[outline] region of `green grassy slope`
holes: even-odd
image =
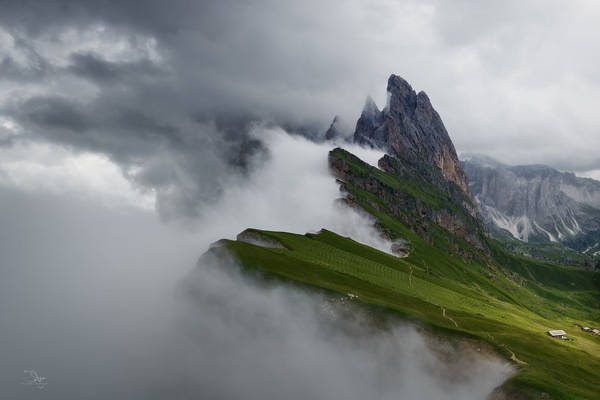
[[[507,391],[514,390],[533,399],[545,392],[555,399],[600,399],[600,337],[583,331],[574,324],[600,329],[600,272],[546,264],[512,252],[502,244],[486,237],[480,222],[463,207],[465,199],[428,182],[399,163],[395,165],[402,173],[390,174],[371,167],[349,153],[337,148],[331,153],[346,180],[340,182],[348,196],[346,203],[370,214],[388,238],[408,240],[413,251],[405,258],[397,258],[325,230],[317,234],[300,235],[288,233],[250,230],[251,236],[268,238],[267,243],[280,243],[279,248],[257,246],[240,241],[224,241],[210,252],[233,254],[246,269],[345,294],[350,293],[359,296],[354,300],[383,307],[446,332],[473,336],[490,343],[508,358],[513,357],[518,373],[505,386]],[[465,217],[459,224],[467,241],[425,218],[424,215],[452,219]],[[572,341],[549,338],[545,332],[554,329],[564,329]]]
[[[522,286],[516,283],[503,271],[492,271],[489,276],[484,265],[465,265],[455,259],[439,254],[435,247],[427,243],[417,244],[425,251],[400,259],[324,230],[317,234],[300,235],[280,232],[255,231],[255,233],[273,238],[284,245],[285,249],[267,248],[236,241],[224,241],[222,247],[210,251],[233,253],[243,266],[344,294],[351,293],[357,296],[356,300],[390,309],[438,328],[477,337],[491,344],[507,357],[514,356],[525,364],[515,364],[520,372],[507,384],[511,387],[538,394],[544,392],[557,399],[595,399],[600,391],[600,337],[581,331],[574,323],[590,326],[598,326],[598,308],[587,306],[586,301],[599,301],[593,273],[578,270],[581,287],[563,289],[563,272],[544,276],[545,265],[526,264],[526,260],[515,259],[510,261],[539,275],[540,282],[535,283],[529,280]],[[565,329],[573,341],[551,339],[545,332],[551,329]]]

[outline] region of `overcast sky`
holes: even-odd
[[[117,166],[136,187],[157,195],[157,205],[163,217],[199,214],[202,202],[218,199],[224,186],[267,155],[261,137],[247,135],[253,122],[262,121],[292,129],[323,133],[337,113],[354,125],[367,95],[372,95],[381,108],[385,105],[387,77],[393,73],[405,77],[417,91],[425,90],[443,119],[459,152],[483,153],[510,164],[543,163],[582,174],[599,169],[600,128],[600,59],[595,54],[600,45],[599,4],[594,1],[446,1],[440,0],[306,1],[290,3],[272,0],[234,1],[191,0],[161,1],[152,0],[96,1],[52,0],[33,2],[4,0],[0,4],[0,140],[4,158],[41,166],[90,152]],[[24,179],[22,171],[5,161],[0,167],[0,178],[17,184]]]

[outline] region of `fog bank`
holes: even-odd
[[[205,244],[224,238],[234,239],[237,234],[250,227],[261,229],[286,231],[303,234],[326,228],[370,246],[389,252],[391,243],[381,238],[379,233],[373,228],[374,220],[349,208],[336,205],[335,200],[346,196],[339,191],[339,185],[329,171],[328,162],[328,153],[335,147],[330,143],[315,143],[299,136],[292,136],[277,128],[258,127],[253,134],[263,138],[270,157],[266,161],[262,160],[254,167],[251,175],[238,179],[235,183],[226,187],[217,203],[204,207],[204,211],[196,222],[197,226],[201,226]],[[373,164],[384,154],[380,152],[346,144],[348,151],[359,153]]]
[[[198,267],[184,283],[185,293],[180,310],[176,344],[169,358],[168,369],[173,375],[159,379],[158,387],[170,383],[169,392],[176,398],[187,398],[199,394],[215,399],[376,399],[415,399],[482,400],[509,375],[510,369],[504,361],[489,356],[479,356],[438,344],[437,349],[447,356],[443,361],[428,345],[428,341],[409,325],[374,318],[348,297],[307,293],[291,286],[271,286],[242,274],[233,260],[209,256],[202,257]]]
[[[137,399],[255,399],[355,399],[362,398],[385,399],[482,399],[504,380],[509,372],[504,362],[487,358],[473,359],[465,351],[449,349],[450,363],[442,362],[413,327],[397,323],[380,326],[344,300],[308,294],[288,286],[267,286],[241,273],[232,260],[204,257],[196,269],[194,263],[211,241],[234,236],[248,227],[304,233],[326,228],[379,248],[390,244],[380,240],[369,219],[334,204],[341,195],[334,178],[328,173],[327,154],[332,145],[316,144],[276,129],[259,128],[271,157],[257,163],[252,174],[227,186],[218,203],[209,203],[198,220],[187,222],[186,229],[164,224],[139,201],[130,199],[136,192],[126,190],[117,198],[103,196],[111,185],[73,185],[60,182],[65,173],[44,174],[44,169],[14,164],[11,177],[0,184],[0,249],[3,278],[0,282],[0,397],[10,399],[118,398]],[[106,176],[109,182],[117,182],[114,169],[105,169],[100,175],[83,167],[75,182],[84,182],[86,176]],[[32,369],[45,379],[46,386],[23,385]],[[21,174],[32,169],[39,172],[24,180]],[[110,161],[93,159],[91,165],[104,165]],[[89,160],[72,159],[78,165],[90,165]],[[74,196],[74,186],[84,193]],[[379,155],[370,154],[372,164]],[[34,184],[45,179],[45,185]]]

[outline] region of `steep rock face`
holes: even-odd
[[[465,193],[470,194],[467,177],[461,166],[453,144],[439,115],[433,107],[427,95],[423,92],[416,93],[407,81],[397,75],[391,75],[388,81],[387,89],[389,96],[389,102],[384,111],[379,111],[372,99],[368,98],[354,133],[354,141],[361,144],[382,149],[396,156],[422,172],[426,172],[432,165],[439,168],[446,179],[460,187]]]
[[[357,122],[354,137],[354,141],[361,144],[379,148],[386,149],[387,137],[387,133],[383,128],[383,113],[381,112],[372,98],[369,95],[366,100],[360,117]]]
[[[544,165],[509,166],[486,157],[469,156],[462,164],[471,182],[471,190],[484,217],[492,224],[511,233],[516,238],[526,241],[549,241],[562,242],[583,250],[600,242],[600,182],[587,178],[580,178],[571,173],[563,173]]]
[[[346,151],[338,148],[329,153],[329,168],[340,181],[342,191],[347,194],[345,201],[350,206],[364,208],[364,203],[401,221],[420,237],[432,243],[435,242],[437,226],[463,239],[484,254],[490,255],[484,234],[485,228],[483,222],[477,215],[473,215],[470,198],[460,188],[446,180],[439,171],[433,172],[431,177],[425,178],[413,167],[393,156],[385,155],[379,162],[379,169],[372,167]],[[454,252],[466,258],[470,258],[455,242],[452,236],[448,234],[445,240],[454,248]],[[374,199],[364,194],[369,193]]]

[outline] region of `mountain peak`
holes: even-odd
[[[397,113],[401,113],[412,116],[416,108],[417,102],[417,94],[406,80],[396,75],[391,75],[388,81],[387,90],[389,97],[388,111],[394,111]]]
[[[362,115],[366,115],[371,116],[376,115],[381,113],[376,103],[372,97],[371,96],[367,96],[365,102],[362,112]]]
[[[386,144],[387,139],[386,135],[382,135],[381,129],[383,121],[383,114],[379,109],[371,96],[367,96],[361,115],[357,122],[354,137],[354,142],[374,148],[379,148],[385,151],[388,147]]]
[[[352,132],[351,129],[343,119],[338,115],[336,115],[325,134],[325,140],[342,140],[347,141],[351,139]]]
[[[462,163],[474,163],[478,165],[483,168],[508,168],[509,166],[497,160],[492,157],[486,155],[474,153],[463,153],[460,158]]]
[[[407,95],[411,93],[416,95],[415,91],[409,83],[403,78],[397,75],[393,74],[388,78],[388,82],[387,91],[392,92],[396,91],[401,92]]]
[[[469,187],[466,175],[462,169],[453,144],[439,115],[433,107],[426,93],[422,91],[417,94],[410,84],[403,78],[397,75],[391,75],[388,80],[387,90],[389,95],[389,102],[385,113],[374,113],[368,98],[360,118],[357,124],[354,136],[354,141],[361,144],[380,148],[395,156],[421,171],[426,171],[429,166],[434,166],[440,169],[444,177],[458,186],[470,197]]]

